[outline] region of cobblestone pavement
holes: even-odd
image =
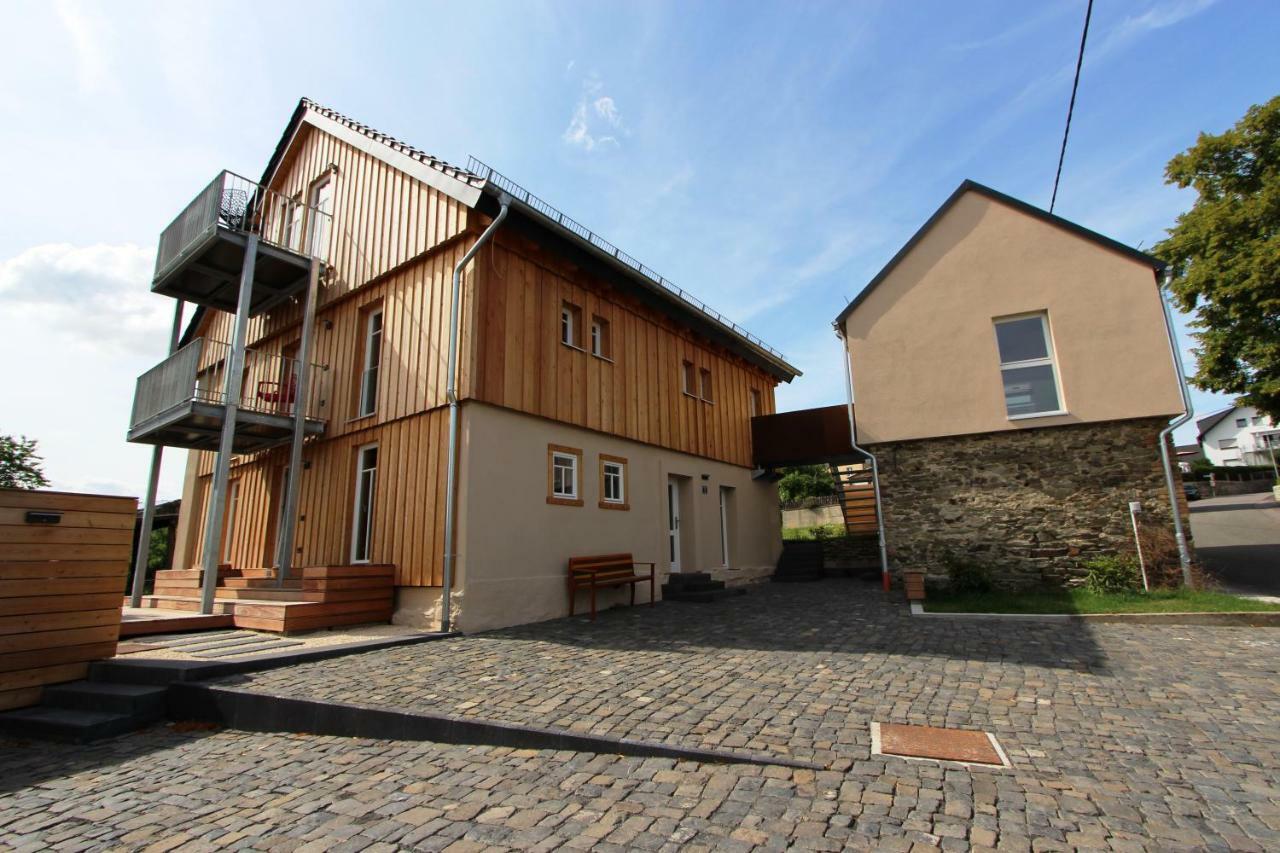
[[[227,732],[191,738],[159,730],[87,748],[0,747],[0,828],[0,845],[136,846],[199,839],[219,845],[407,846],[424,848],[542,847],[779,849],[906,848],[918,843],[952,849],[1280,849],[1280,632],[1273,629],[932,621],[913,618],[869,587],[845,580],[770,587],[709,607],[673,604],[604,613],[596,623],[568,620],[237,677],[225,683],[274,693],[461,714],[691,745],[736,748],[818,760],[825,771],[488,748]],[[870,756],[869,721],[980,728],[997,734],[1014,767],[975,769]]]

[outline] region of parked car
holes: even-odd
[[[1187,483],[1184,486],[1184,491],[1188,501],[1195,501],[1201,499],[1201,494],[1199,486],[1197,484]]]

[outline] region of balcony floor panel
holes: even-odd
[[[153,292],[231,313],[236,311],[240,277],[244,261],[246,235],[220,226],[196,242],[155,278],[152,285]],[[259,242],[250,308],[250,316],[262,313],[298,294],[305,288],[311,264],[310,258],[266,242]]]
[[[127,438],[131,442],[199,450],[216,451],[219,446],[222,426],[225,416],[225,407],[221,404],[187,401],[139,424],[129,431]],[[259,452],[289,441],[292,437],[293,421],[291,415],[266,413],[241,408],[238,412],[233,447],[235,453],[240,454]],[[324,421],[308,419],[304,427],[306,435],[318,435],[324,432]]]

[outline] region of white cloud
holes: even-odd
[[[603,84],[593,73],[583,81],[581,93],[572,113],[569,123],[562,135],[563,141],[586,151],[619,145],[618,135],[627,133],[615,100],[611,96],[602,94]]]
[[[130,244],[79,247],[68,244],[48,244],[34,247],[0,263],[0,307],[10,321],[27,322],[82,349],[143,354],[162,352],[172,317],[172,304],[149,293],[149,282],[154,262],[154,251]]]

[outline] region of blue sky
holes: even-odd
[[[1084,9],[1084,1],[859,3],[473,2],[466,3],[3,3],[9,37],[0,64],[0,180],[8,188],[0,248],[1,430],[38,437],[57,487],[140,493],[150,453],[123,440],[135,376],[162,357],[172,303],[147,291],[156,238],[169,219],[221,167],[258,175],[298,98],[305,95],[456,163],[474,153],[776,346],[807,374],[777,395],[783,410],[842,401],[841,367],[830,321],[963,178],[972,178],[1041,206],[1049,200]],[[1163,165],[1202,131],[1219,132],[1280,88],[1275,42],[1280,6],[1265,0],[1137,0],[1097,3],[1056,212],[1132,245],[1151,246],[1194,197],[1163,185]],[[182,476],[180,452],[166,465],[162,493],[177,496]],[[1226,399],[1196,392],[1198,413],[1220,406]]]

